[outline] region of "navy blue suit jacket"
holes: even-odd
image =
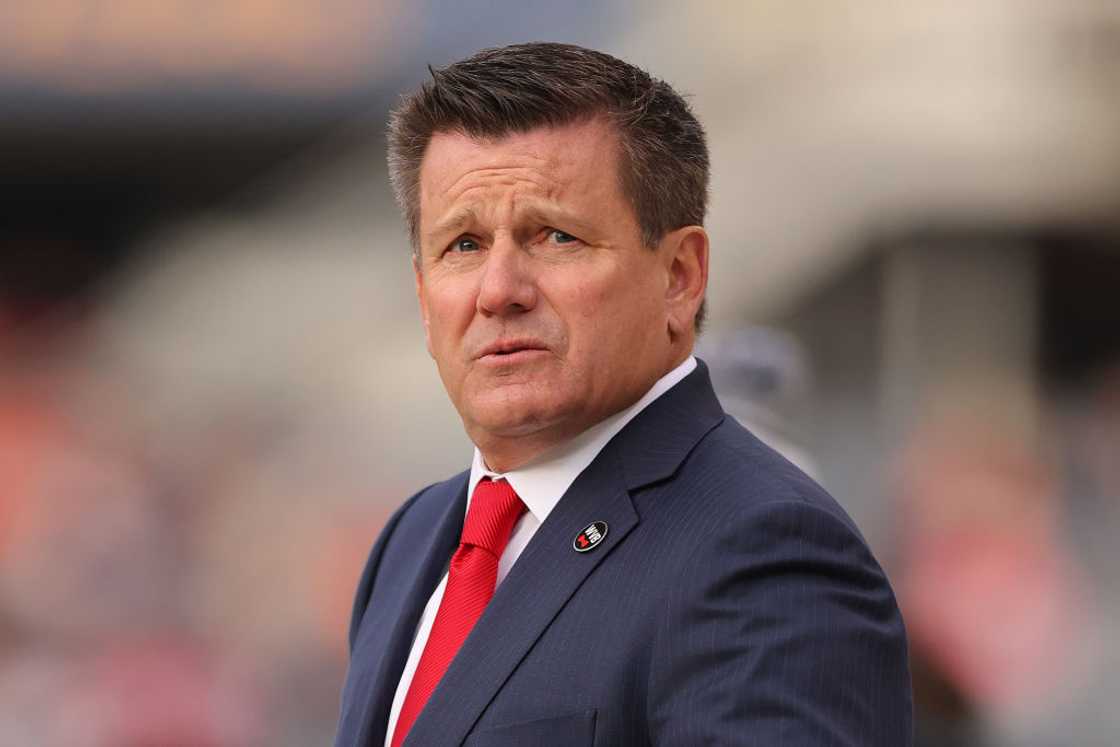
[[[911,744],[911,694],[903,623],[887,580],[849,516],[818,485],[721,411],[703,364],[629,423],[573,483],[511,569],[412,728],[405,747],[469,745],[473,747],[578,745],[842,745],[846,747],[905,747]],[[350,631],[351,659],[342,701],[337,747],[382,747],[391,702],[421,614],[458,542],[465,510],[468,472],[413,495],[390,519],[374,547],[359,584]],[[594,520],[608,523],[606,539],[588,553],[573,551],[574,536]]]

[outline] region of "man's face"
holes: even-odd
[[[621,191],[617,169],[617,135],[607,123],[592,121],[555,128],[542,128],[493,140],[476,140],[460,133],[437,133],[429,143],[420,172],[420,246],[415,274],[429,350],[469,435],[488,457],[487,445],[515,439],[559,443],[634,402],[674,363],[667,297],[672,281],[672,262],[666,251],[644,247],[633,209]]]

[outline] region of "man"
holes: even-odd
[[[899,747],[910,743],[910,695],[903,626],[889,584],[851,521],[831,497],[719,409],[704,365],[690,356],[703,308],[710,247],[703,227],[709,164],[703,131],[683,100],[669,86],[608,55],[567,45],[530,44],[485,51],[440,71],[393,112],[390,128],[390,173],[413,237],[416,286],[429,350],[476,451],[471,470],[414,494],[389,521],[373,549],[358,589],[350,631],[351,661],[343,696],[337,745],[835,745]]]

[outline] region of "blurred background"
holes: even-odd
[[[393,508],[421,486],[467,467],[471,451],[422,345],[404,231],[390,197],[383,163],[385,114],[398,95],[439,67],[482,47],[535,39],[585,43],[631,60],[687,93],[709,133],[713,160],[711,322],[701,344],[727,408],[808,469],[855,517],[887,569],[901,601],[911,640],[920,746],[1120,744],[1120,579],[1120,174],[1120,4],[1112,0],[977,0],[968,3],[758,0],[744,3],[570,2],[44,0],[0,4],[0,744],[76,747],[313,745],[331,742],[346,661],[345,635],[353,588],[375,534]]]

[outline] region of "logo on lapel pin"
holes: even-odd
[[[573,548],[578,552],[587,552],[598,546],[603,540],[607,534],[608,526],[606,522],[597,521],[590,524],[586,527],[577,535],[573,541]]]

